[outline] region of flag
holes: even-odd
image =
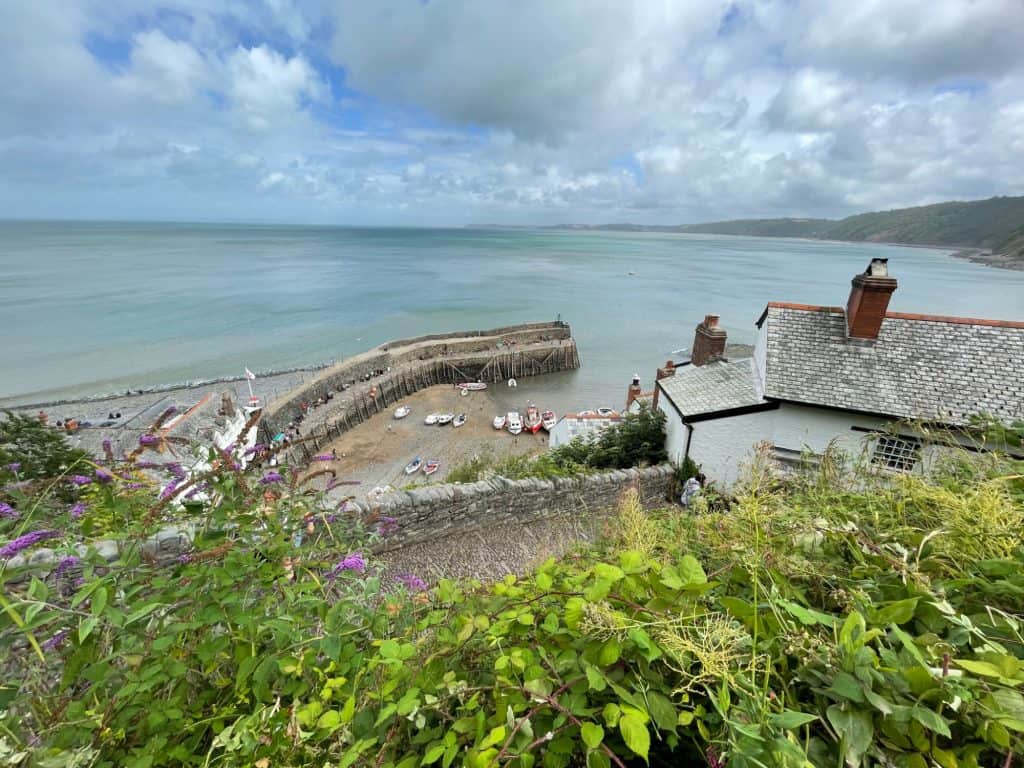
[[[255,380],[257,376],[246,367],[245,370],[245,374],[247,379],[250,380]]]

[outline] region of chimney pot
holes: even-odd
[[[696,327],[695,338],[691,354],[691,365],[700,366],[717,359],[724,358],[727,332],[718,326],[719,315],[707,314],[702,322]]]
[[[876,258],[872,260],[865,272],[854,277],[846,309],[847,331],[850,338],[872,341],[877,340],[893,293],[897,287],[897,280],[888,274],[887,259]]]

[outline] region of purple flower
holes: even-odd
[[[410,592],[419,592],[427,589],[427,585],[425,581],[411,573],[400,573],[395,575],[395,579],[406,587]]]
[[[41,644],[41,649],[45,651],[50,651],[60,648],[68,636],[70,631],[64,628],[56,633],[50,638]]]
[[[83,486],[88,485],[93,481],[90,477],[79,475],[74,475],[69,479],[74,485],[79,486]]]
[[[273,471],[269,471],[259,480],[260,484],[265,485],[282,482],[284,478],[279,472]]]
[[[179,556],[176,561],[182,564],[187,564],[193,562],[193,555],[190,553],[186,553]]]
[[[0,548],[0,558],[9,559],[40,542],[49,539],[58,538],[60,534],[54,530],[43,529],[25,534],[11,541],[7,544]]]
[[[377,532],[379,536],[386,537],[395,534],[399,529],[397,518],[386,516],[382,516],[378,522],[377,527]]]
[[[174,496],[178,488],[178,481],[174,480],[164,487],[159,496],[160,500],[165,501]]]
[[[185,480],[187,476],[181,464],[177,462],[171,462],[164,465],[167,470],[180,482]]]
[[[136,490],[141,489],[145,487],[145,483],[135,482],[128,482],[124,487],[129,490]]]
[[[322,454],[314,456],[314,460],[324,462],[334,461],[334,456],[330,454]]]
[[[61,578],[65,576],[69,570],[77,566],[80,560],[77,556],[68,556],[61,559],[54,571],[54,576],[57,578]]]
[[[104,438],[102,442],[102,447],[105,452],[110,452],[112,449],[112,441],[108,438]]]
[[[7,465],[8,470],[13,473],[17,473],[21,468],[21,463],[17,462],[12,462]]]
[[[20,513],[9,504],[5,503],[0,503],[0,518],[5,519],[17,519],[20,517]]]
[[[265,449],[266,447],[264,444],[258,443],[245,450],[243,455],[248,456],[253,455]]]
[[[366,568],[366,563],[361,553],[357,552],[349,555],[337,564],[328,574],[328,578],[334,578],[346,571],[355,571],[361,574]]]
[[[159,444],[160,438],[151,434],[141,434],[138,439],[140,446],[147,447]]]
[[[82,502],[76,502],[70,509],[70,514],[73,519],[77,519],[80,518],[87,508],[86,504]]]
[[[96,479],[99,483],[104,484],[111,482],[113,479],[113,475],[106,470],[98,467],[95,471],[95,475]]]

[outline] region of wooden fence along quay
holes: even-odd
[[[433,335],[387,343],[332,366],[284,397],[264,413],[260,423],[260,442],[268,444],[303,413],[302,403],[312,404],[332,392],[332,399],[324,405],[307,410],[301,424],[301,438],[287,452],[291,461],[308,461],[322,449],[347,431],[413,393],[433,385],[480,381],[492,383],[580,368],[578,352],[568,323],[533,323],[490,330]]]

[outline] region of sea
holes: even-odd
[[[411,229],[219,224],[75,222],[0,222],[0,405],[39,402],[240,375],[246,369],[263,372],[335,361],[394,338],[560,318],[570,323],[579,346],[582,369],[529,382],[552,406],[562,410],[621,404],[634,372],[649,386],[656,366],[686,356],[696,324],[708,313],[718,314],[731,342],[753,344],[757,320],[768,300],[844,305],[852,277],[876,257],[888,258],[890,271],[900,282],[889,308],[896,311],[1024,320],[1024,272],[998,270],[951,257],[947,251],[913,247],[711,235],[531,229]]]

